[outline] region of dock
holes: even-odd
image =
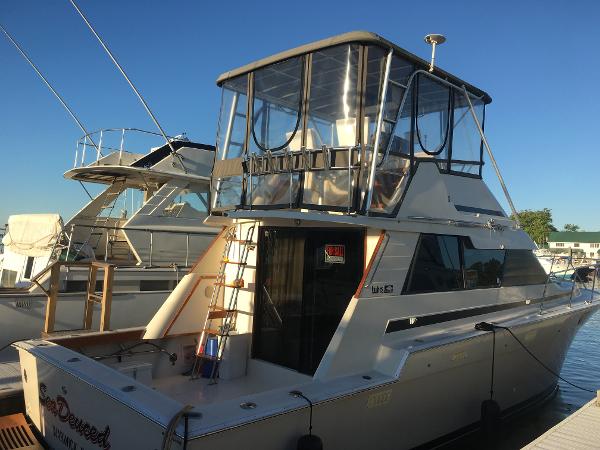
[[[8,362],[0,363],[0,416],[22,411],[24,409],[22,383],[20,369],[19,361],[14,361],[12,362]]]
[[[600,446],[600,390],[599,395],[568,417],[550,429],[539,437],[523,448],[523,450],[548,449],[582,450],[587,449],[598,449]]]

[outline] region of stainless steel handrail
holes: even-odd
[[[63,229],[57,238],[47,265],[49,265],[60,258],[63,249],[68,249],[65,257],[67,261],[75,243],[73,239],[74,231],[76,227],[84,228],[99,229],[108,231],[123,231],[148,233],[150,241],[149,254],[148,264],[152,266],[153,255],[154,251],[154,233],[162,234],[179,235],[185,236],[186,244],[185,267],[189,266],[190,246],[190,237],[197,236],[211,235],[216,234],[208,231],[185,231],[161,229],[149,228],[139,228],[101,225],[71,224],[69,233],[66,229]],[[108,260],[108,236],[105,248],[104,260]],[[59,249],[61,250],[58,254],[55,253]]]
[[[76,149],[73,168],[86,166],[85,158],[87,147],[91,145],[94,141],[93,137],[99,135],[99,141],[98,145],[94,145],[96,152],[96,159],[91,163],[98,162],[100,158],[106,156],[102,151],[105,150],[112,150],[110,153],[118,151],[120,154],[119,163],[121,163],[122,153],[135,153],[125,149],[125,137],[126,133],[138,133],[162,138],[161,134],[156,132],[135,128],[104,128],[87,133],[76,141]],[[120,143],[119,148],[106,145],[103,141],[106,141],[105,136],[112,133],[120,133]],[[167,136],[170,142],[176,138],[172,136]]]

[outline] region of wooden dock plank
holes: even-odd
[[[596,449],[600,448],[600,406],[597,405],[597,399],[593,399],[577,411],[539,437],[523,448],[525,450],[541,449],[548,450],[559,450],[566,449],[581,450]]]

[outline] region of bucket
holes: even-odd
[[[216,358],[218,354],[218,337],[209,337],[206,342],[204,350],[204,355],[208,358],[205,358],[202,364],[201,370],[201,374],[203,378],[210,378],[212,374],[214,365],[217,363]]]

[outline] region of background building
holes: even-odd
[[[573,253],[583,253],[585,257],[600,258],[600,232],[576,232],[563,231],[559,232],[551,232],[548,239],[548,245],[550,249],[562,253],[569,254],[572,249]]]

